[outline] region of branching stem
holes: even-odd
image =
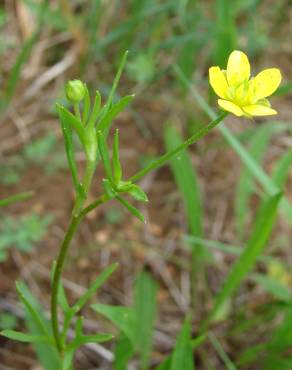
[[[73,212],[69,226],[66,233],[57,258],[56,266],[52,284],[51,309],[51,316],[53,333],[58,351],[62,357],[64,350],[64,345],[67,343],[62,343],[58,320],[58,293],[64,267],[70,244],[75,234],[80,223],[88,213],[110,199],[106,194],[103,194],[93,202],[78,212],[77,213]],[[228,115],[224,112],[206,126],[201,129],[173,150],[167,152],[159,158],[151,163],[135,175],[131,177],[130,181],[135,182],[137,181],[151,171],[163,165],[180,152],[199,140],[207,134]],[[90,168],[85,176],[86,198],[90,187],[93,173]],[[77,202],[81,202],[80,201],[77,196]],[[82,206],[86,200],[85,198]],[[76,210],[76,204],[74,208]]]

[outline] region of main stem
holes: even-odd
[[[61,246],[57,259],[56,265],[53,277],[52,285],[51,308],[51,312],[52,328],[54,337],[59,353],[62,354],[64,349],[61,342],[61,337],[59,328],[58,317],[58,294],[63,271],[65,262],[68,252],[70,244],[77,230],[78,226],[83,219],[89,211],[93,209],[90,205],[80,212],[78,216],[74,216],[74,214],[72,214],[70,223]],[[103,195],[94,202],[94,209],[108,200],[107,196]]]
[[[59,325],[58,320],[58,292],[64,266],[65,261],[68,251],[71,242],[79,224],[82,219],[81,215],[76,217],[72,215],[70,224],[68,228],[66,233],[58,255],[52,283],[51,308],[51,316],[53,333],[58,350],[62,355],[63,349],[60,337]]]

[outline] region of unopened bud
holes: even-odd
[[[73,103],[78,103],[83,100],[86,91],[85,86],[83,82],[79,80],[70,80],[72,81],[68,81],[65,88],[66,95],[68,100]]]

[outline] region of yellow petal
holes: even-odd
[[[255,90],[257,98],[260,99],[264,98],[274,93],[277,89],[280,84],[282,79],[280,70],[276,68],[269,68],[271,69],[266,69],[261,72],[256,76],[254,80],[255,82]]]
[[[267,106],[258,104],[253,104],[255,105],[249,105],[242,108],[245,113],[252,116],[262,116],[273,115],[277,114],[277,111]]]
[[[250,66],[248,58],[243,52],[235,50],[230,54],[227,65],[227,76],[228,84],[232,86],[237,85],[241,83],[245,80],[249,79],[250,75]]]
[[[209,80],[212,87],[215,92],[218,96],[222,98],[226,98],[226,91],[228,87],[227,81],[225,76],[223,72],[221,71],[219,67],[211,67],[209,70]]]
[[[232,113],[237,116],[242,116],[243,114],[243,112],[241,108],[235,104],[231,102],[226,100],[218,99],[218,105],[224,110]]]

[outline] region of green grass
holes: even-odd
[[[227,230],[214,241],[210,235],[216,214],[210,215],[202,176],[192,162],[193,155],[203,161],[210,151],[208,147],[186,150],[171,161],[170,168],[178,196],[184,207],[187,251],[175,250],[190,268],[190,284],[194,303],[188,313],[174,312],[177,335],[173,348],[157,353],[156,349],[155,322],[160,330],[159,305],[156,300],[160,290],[154,277],[145,272],[139,273],[133,294],[133,304],[129,307],[95,304],[93,308],[99,321],[103,315],[116,327],[117,339],[112,349],[116,356],[113,366],[114,370],[126,370],[131,360],[136,362],[140,370],[154,369],[159,370],[193,370],[196,362],[206,370],[224,367],[228,370],[235,370],[251,364],[264,370],[290,369],[292,362],[288,352],[291,345],[291,293],[289,287],[269,274],[269,263],[279,257],[278,237],[274,239],[271,255],[265,253],[279,207],[279,218],[291,225],[292,215],[291,201],[285,193],[280,200],[280,193],[287,189],[292,162],[292,151],[280,144],[272,157],[273,163],[266,162],[272,145],[285,131],[290,133],[289,124],[276,121],[255,122],[242,133],[222,123],[217,129],[219,138],[213,145],[220,145],[220,151],[228,150],[240,168],[235,182],[235,193],[228,207]],[[90,90],[99,89],[102,95],[96,95],[96,113],[107,95],[108,99],[102,114],[101,126],[110,134],[109,123],[133,97],[122,98],[124,90],[129,89],[138,92],[132,106],[124,115],[128,125],[134,120],[150,146],[158,150],[157,131],[163,136],[166,149],[170,150],[182,142],[183,137],[172,123],[163,128],[162,122],[178,122],[178,126],[187,127],[191,120],[203,126],[207,116],[213,120],[217,114],[212,108],[216,106],[211,93],[208,100],[202,97],[208,96],[207,70],[210,65],[225,66],[229,53],[236,48],[247,50],[256,66],[271,63],[265,52],[268,46],[271,51],[277,43],[277,52],[281,61],[281,39],[285,22],[285,2],[281,1],[266,7],[258,0],[216,0],[212,1],[170,0],[163,1],[147,0],[112,1],[113,12],[107,2],[96,0],[90,2],[68,1],[70,13],[48,1],[22,0],[35,17],[37,26],[32,35],[22,43],[13,56],[9,73],[2,73],[1,109],[7,111],[26,87],[25,68],[39,42],[54,40],[63,35],[67,42],[48,47],[40,71],[45,71],[62,59],[67,51],[77,49],[76,64],[60,80],[69,78],[74,74],[84,77]],[[1,164],[1,184],[20,186],[23,174],[31,167],[44,168],[43,174],[47,181],[54,181],[53,173],[64,168],[64,156],[59,155],[56,136],[48,134],[37,138],[25,146],[20,156],[11,156]],[[14,219],[2,215],[1,248],[3,260],[7,258],[7,250],[11,245],[23,251],[30,251],[34,242],[41,239],[48,224],[45,218],[30,217],[18,219],[18,225],[14,226]],[[67,155],[77,193],[82,193],[77,174],[80,164],[75,158],[71,149],[75,138],[64,124]],[[32,324],[31,312],[26,312],[26,321],[34,337],[22,336],[22,340],[33,341],[42,335],[47,322],[40,307],[35,307],[42,323]],[[58,367],[54,353],[43,344],[36,349],[45,370]],[[215,323],[225,329],[221,336],[208,331],[198,336],[198,322],[204,321],[206,330],[220,316],[221,320]],[[236,314],[230,311],[235,298],[243,285],[249,293]],[[268,304],[260,304],[253,311],[252,292],[254,287],[264,294]],[[126,218],[107,209],[104,213],[114,229]],[[28,198],[31,193],[21,193],[0,201],[0,207]],[[288,78],[275,95],[280,98],[291,93],[291,83]],[[170,266],[174,281],[180,289],[180,274],[189,273]],[[138,210],[122,199],[123,205],[139,218],[145,220]],[[259,334],[254,342],[245,338],[247,329]],[[10,21],[4,10],[0,14],[0,28]],[[26,287],[22,286],[23,294],[36,306],[33,298]],[[237,338],[241,348],[233,353],[232,339]],[[111,89],[112,78],[118,65],[122,66]],[[264,204],[255,215],[254,204],[261,200]],[[80,44],[76,30],[81,33],[84,50],[78,50]],[[212,278],[217,272],[219,283],[213,289]],[[155,131],[148,123],[158,111],[155,121]],[[121,139],[128,138],[121,123],[120,129]],[[273,320],[261,313],[267,306]],[[7,48],[3,48],[3,59],[10,56]],[[171,219],[182,220],[178,215],[171,215]],[[49,103],[41,101],[46,111]],[[120,79],[120,92],[115,92]],[[222,259],[216,260],[218,250]],[[208,353],[213,350],[214,361]],[[127,64],[125,50],[129,50]],[[120,73],[125,64],[125,74]],[[220,241],[231,240],[231,244]],[[155,243],[150,247],[159,248]]]
[[[275,222],[277,209],[282,196],[280,193],[267,199],[262,205],[257,213],[255,225],[249,240],[243,252],[233,266],[224,282],[222,287],[216,296],[214,302],[213,307],[207,319],[203,325],[203,328],[206,328],[208,324],[217,314],[226,302],[240,285],[243,280],[253,267],[257,259],[261,254],[266,246],[268,240]]]

